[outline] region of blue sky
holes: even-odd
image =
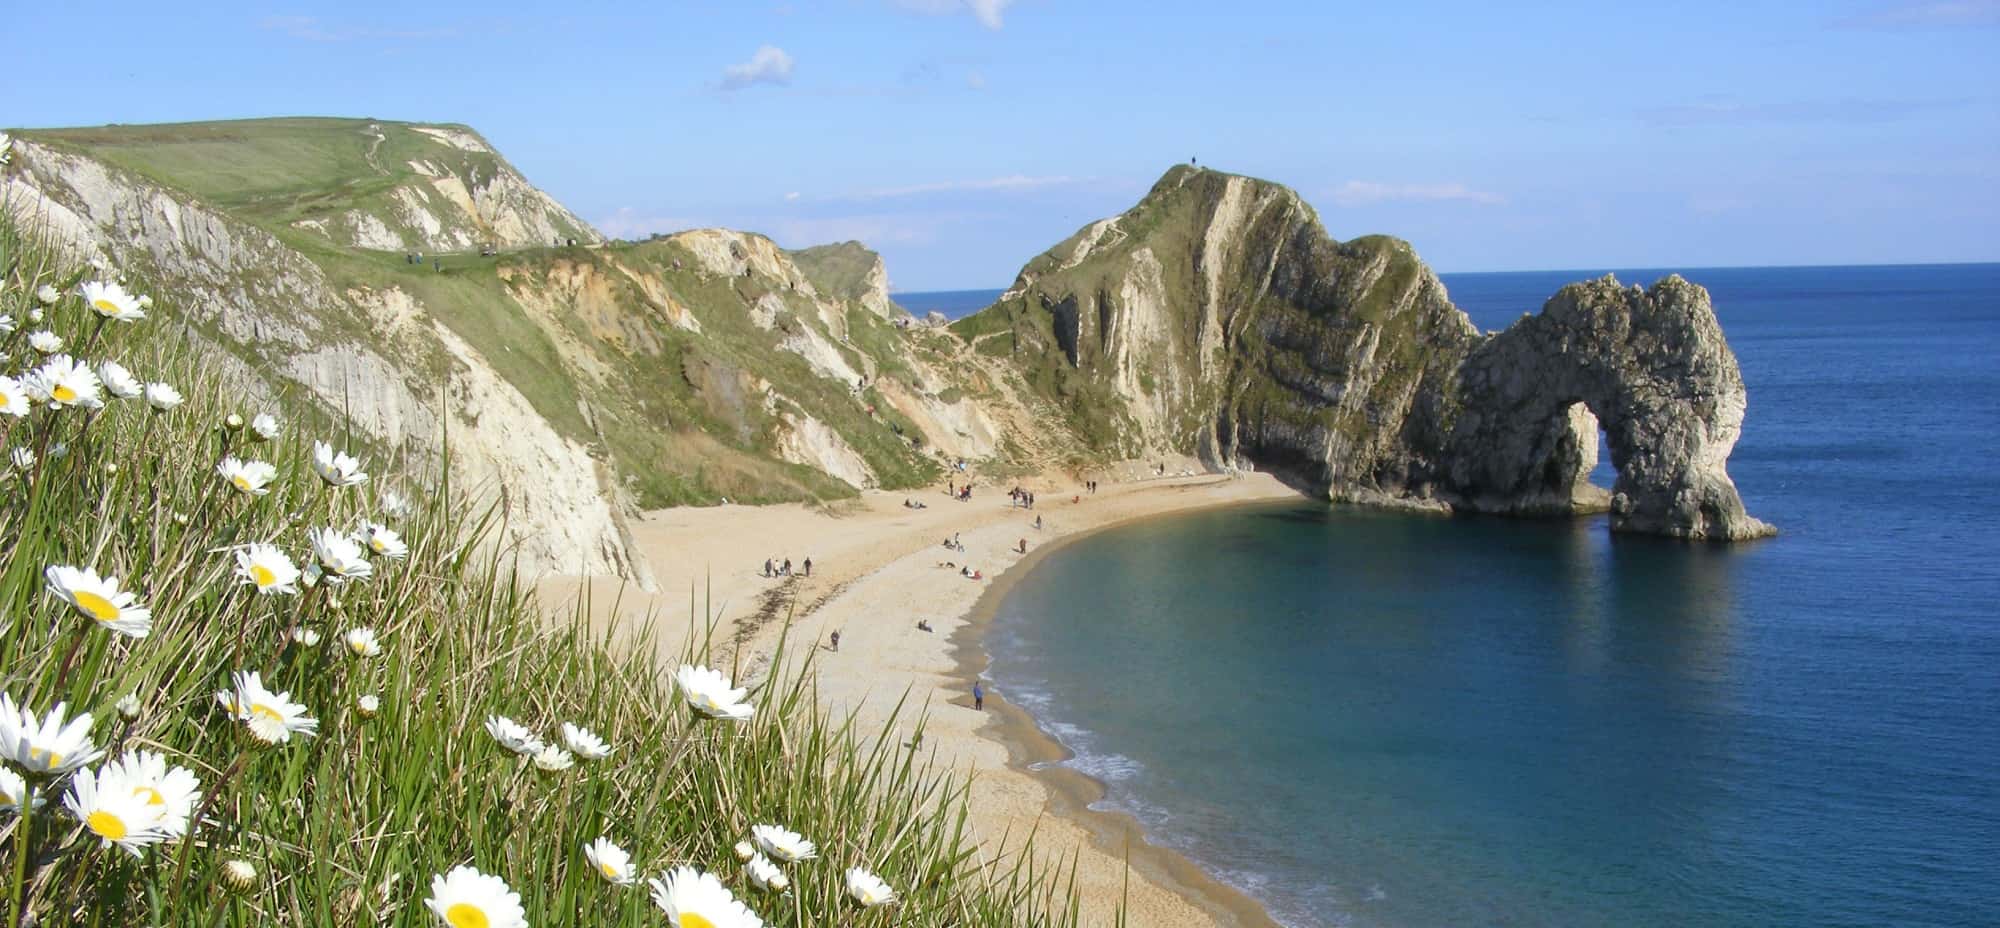
[[[2000,260],[2000,0],[1613,4],[1596,3],[1086,2],[1079,0],[719,0],[691,3],[32,4],[7,13],[12,41],[0,70],[0,125],[45,126],[306,114],[465,122],[479,129],[537,184],[612,235],[720,225],[765,232],[790,247],[857,237],[884,253],[899,290],[1005,286],[1023,262],[1089,221],[1128,208],[1170,164],[1187,160],[1291,184],[1315,205],[1336,239],[1377,232],[1407,237],[1440,270]]]

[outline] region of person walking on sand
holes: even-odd
[[[1027,553],[1028,548],[1026,538],[1021,538],[1018,543],[1018,549],[1019,553],[1023,554]]]
[[[810,557],[806,557],[803,562],[803,568],[804,576],[809,578],[811,576],[812,568],[812,561]]]
[[[829,637],[831,650],[837,653],[839,649],[841,634],[838,628],[831,632]]]
[[[984,690],[980,682],[976,680],[972,689],[975,710],[979,711],[983,711]]]
[[[792,575],[792,561],[787,557],[782,564],[782,574],[788,577]]]

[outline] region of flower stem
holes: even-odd
[[[32,833],[35,784],[31,781],[25,795],[21,797],[17,807],[17,818],[14,831],[15,854],[14,869],[14,899],[9,926],[20,926],[27,915],[29,889],[27,864]]]

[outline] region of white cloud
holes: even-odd
[[[725,67],[720,89],[727,91],[737,90],[760,84],[784,85],[789,83],[794,69],[794,58],[782,49],[771,45],[763,45],[746,62]]]
[[[1021,175],[1008,175],[991,178],[936,182],[870,190],[852,194],[846,199],[867,200],[888,199],[960,191],[1020,191],[1076,183],[1077,179],[1066,176],[1037,177]]]
[[[931,15],[940,15],[970,12],[985,29],[1000,30],[1003,26],[1003,13],[1015,0],[893,0],[897,6],[909,11]]]
[[[968,88],[974,90],[984,90],[987,86],[987,80],[984,74],[977,70],[972,70],[967,73],[965,80]]]
[[[1388,184],[1355,180],[1351,180],[1332,191],[1332,198],[1339,206],[1350,207],[1386,202],[1463,202],[1489,206],[1504,204],[1505,198],[1497,194],[1471,189],[1460,183],[1432,184]]]
[[[784,199],[787,201],[798,201],[801,197],[801,192],[793,191],[785,194]]]

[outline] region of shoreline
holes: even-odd
[[[1260,500],[1231,500],[1163,510],[1106,522],[1058,537],[1007,569],[981,595],[951,638],[950,649],[958,662],[954,674],[967,691],[975,680],[988,680],[987,707],[992,718],[976,733],[1007,748],[1009,771],[1041,781],[1048,790],[1050,811],[1082,826],[1103,852],[1124,855],[1138,875],[1188,899],[1216,918],[1216,924],[1246,928],[1279,928],[1260,902],[1216,876],[1182,852],[1155,842],[1142,821],[1123,811],[1093,807],[1109,794],[1106,782],[1061,764],[1076,756],[1030,712],[1005,697],[986,675],[992,659],[984,643],[1001,605],[1013,588],[1045,559],[1088,537],[1151,520],[1209,510],[1259,505],[1283,500],[1269,498]]]
[[[646,595],[615,579],[556,577],[538,583],[538,593],[553,614],[575,609],[577,595],[587,593],[593,627],[650,628],[657,653],[676,656],[705,612],[718,613],[715,664],[739,666],[738,681],[792,671],[811,654],[821,709],[854,718],[857,728],[911,743],[915,727],[923,725],[922,749],[935,768],[969,776],[968,823],[982,864],[1008,866],[1031,831],[1037,864],[1074,874],[1084,925],[1108,924],[1121,897],[1128,902],[1128,924],[1277,928],[1261,905],[1175,850],[1151,842],[1139,820],[1121,812],[1089,808],[1105,794],[1104,784],[1066,766],[1031,767],[1071,756],[1031,715],[989,685],[987,712],[972,710],[969,688],[989,662],[982,641],[1001,600],[1029,569],[1077,539],[1145,519],[1217,507],[1306,498],[1267,474],[1152,476],[1150,466],[1127,464],[1101,473],[1100,493],[1093,496],[1066,478],[1022,478],[1039,496],[1035,511],[1011,507],[1002,488],[983,484],[970,503],[949,499],[939,486],[907,493],[869,491],[856,501],[822,509],[797,504],[657,510],[634,523],[634,536],[660,580],[661,592]],[[772,556],[815,559],[813,576],[764,577],[760,565]],[[793,643],[779,668],[769,665],[779,641],[788,635]],[[976,566],[986,577],[978,583],[960,576],[959,566]],[[963,551],[946,550],[939,539],[961,535]],[[829,650],[828,632],[842,631],[841,651]],[[903,500],[923,500],[926,509],[905,509]],[[1045,531],[1031,527],[1038,514],[1047,518]],[[1026,555],[1016,549],[1020,539],[1032,542]]]

